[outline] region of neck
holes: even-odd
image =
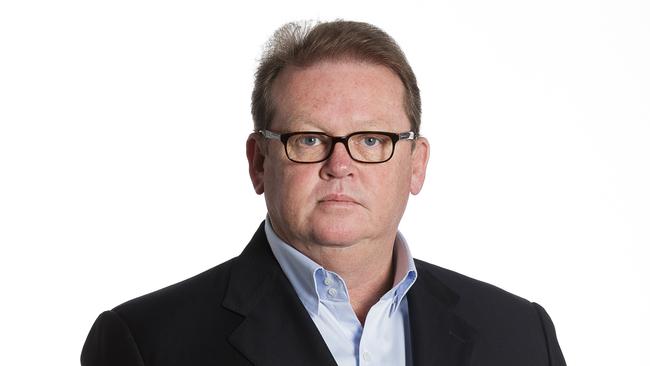
[[[318,244],[295,246],[298,250],[328,270],[336,273],[343,278],[347,286],[350,302],[360,322],[364,324],[366,316],[370,309],[393,285],[395,267],[393,257],[394,235],[392,239],[381,242],[366,242],[344,247],[323,246]]]

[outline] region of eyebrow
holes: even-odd
[[[287,123],[290,126],[294,127],[300,125],[304,130],[305,126],[308,129],[323,130],[323,129],[319,127],[319,123],[315,121],[308,119],[304,119],[300,117],[297,118],[288,120]]]
[[[300,131],[314,131],[325,132],[329,134],[332,131],[328,131],[322,128],[319,123],[310,119],[299,116],[289,117],[285,122],[289,127],[293,131],[299,131],[295,127],[300,124]],[[353,123],[364,125],[359,129],[354,130],[370,130],[377,129],[380,124],[381,120],[361,120]],[[383,127],[384,129],[387,127]]]

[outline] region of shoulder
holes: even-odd
[[[490,359],[501,360],[500,364],[524,364],[523,360],[531,364],[530,360],[548,360],[543,364],[558,365],[565,365],[551,319],[540,305],[493,285],[423,261],[415,260],[420,286],[431,290],[450,307],[451,311],[471,327],[476,335],[474,354],[479,359]]]
[[[228,331],[241,320],[241,316],[224,306],[224,299],[233,294],[233,287],[240,289],[260,278],[264,278],[272,268],[273,258],[267,243],[261,224],[243,252],[238,256],[185,280],[118,305],[112,311],[138,340],[151,339],[162,337],[169,339],[180,339],[191,333],[198,333],[202,330],[217,329],[221,331]],[[253,278],[255,279],[234,281],[233,278]]]
[[[227,290],[231,269],[237,258],[230,260],[183,281],[145,295],[133,299],[115,307],[113,311],[130,330],[136,338],[143,339],[155,338],[157,334],[164,334],[194,327],[199,326],[211,317],[216,318],[227,316],[221,305]]]
[[[418,260],[416,260],[416,266],[418,270],[418,280],[422,279],[424,283],[431,283],[435,281],[442,285],[449,293],[448,297],[453,297],[454,311],[476,327],[486,329],[515,331],[513,330],[518,329],[525,332],[526,327],[539,327],[541,318],[545,313],[539,305],[496,286],[432,264]]]
[[[435,278],[452,291],[458,295],[460,299],[479,301],[489,300],[493,302],[520,305],[530,305],[529,301],[496,286],[467,276],[448,269],[415,259],[416,266],[419,276],[431,276]]]
[[[117,306],[113,310],[120,314],[125,314],[135,312],[145,312],[150,310],[154,307],[159,310],[161,308],[183,308],[189,306],[196,306],[206,302],[217,301],[222,297],[225,292],[233,263],[237,262],[237,258],[233,258],[229,260],[192,277],[166,287],[138,297]]]
[[[200,364],[199,360],[209,358],[216,353],[223,359],[233,360],[239,357],[223,340],[241,323],[241,316],[227,309],[222,305],[227,292],[232,269],[238,258],[234,258],[186,280],[129,301],[101,314],[93,325],[84,345],[82,353],[82,365]]]

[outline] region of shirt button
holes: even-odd
[[[328,295],[332,297],[335,297],[337,294],[337,290],[333,288],[329,288],[327,291]]]
[[[326,279],[325,277],[324,283],[325,285],[330,286],[333,284],[333,280],[331,278],[327,277]]]
[[[364,361],[369,362],[370,362],[372,358],[370,353],[366,351],[364,351],[362,356]]]

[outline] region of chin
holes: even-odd
[[[329,246],[345,246],[352,245],[359,241],[363,236],[360,227],[358,221],[338,222],[338,220],[324,220],[314,224],[312,227],[312,237],[314,241]]]

